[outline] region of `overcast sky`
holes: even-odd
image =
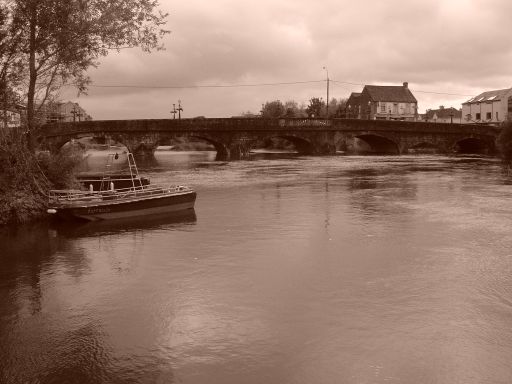
[[[462,101],[485,90],[508,88],[512,86],[512,35],[509,30],[512,19],[512,0],[326,0],[316,1],[292,0],[160,0],[161,9],[169,13],[167,29],[173,32],[163,40],[166,50],[147,54],[138,49],[126,50],[103,59],[99,68],[90,71],[93,84],[87,95],[76,98],[74,93],[62,95],[79,103],[96,119],[169,118],[173,103],[182,102],[184,117],[230,117],[246,111],[259,112],[262,103],[273,100],[306,102],[313,97],[325,97],[326,82],[251,87],[178,89],[168,88],[104,88],[96,86],[113,85],[136,85],[146,87],[222,85],[235,85],[325,80],[327,66],[331,80],[330,97],[345,98],[352,92],[361,92],[362,86],[343,83],[389,85],[399,85],[406,80],[418,100],[420,112],[443,105],[459,108]],[[437,93],[460,94],[455,96]]]

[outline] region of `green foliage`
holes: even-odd
[[[42,104],[51,99],[63,85],[72,84],[81,92],[85,91],[90,80],[85,72],[91,67],[97,66],[99,58],[107,55],[110,51],[137,46],[148,52],[154,49],[161,49],[160,40],[168,32],[162,28],[166,21],[167,15],[157,10],[158,0],[9,0],[0,6],[0,20],[2,24],[0,31],[0,66],[12,54],[25,71],[18,72],[24,76],[23,91],[27,96],[27,115],[29,130],[34,127],[36,111],[35,100]],[[14,60],[7,66],[12,69]]]
[[[25,222],[42,214],[46,200],[46,194],[49,184],[39,168],[35,155],[27,149],[27,144],[22,135],[15,131],[9,131],[0,133],[0,163],[2,166],[0,169],[0,224],[17,223]]]
[[[512,122],[507,122],[502,125],[502,130],[499,135],[497,141],[498,147],[501,153],[503,159],[507,164],[512,164]]]
[[[283,103],[279,100],[274,100],[276,101],[267,102],[263,105],[262,112],[262,117],[267,118],[279,118],[285,115],[285,109]]]
[[[76,186],[76,181],[74,177],[76,167],[82,161],[82,154],[73,148],[68,149],[55,156],[47,154],[40,159],[28,148],[27,141],[22,133],[16,130],[0,131],[0,175],[0,225],[23,223],[45,215],[48,192],[50,188],[70,188]]]
[[[60,189],[79,188],[79,184],[76,179],[77,168],[79,167],[83,160],[83,150],[75,146],[68,146],[61,149],[61,150],[58,154],[52,155],[48,153],[41,153],[38,157],[38,161],[42,172],[45,174],[52,189]]]
[[[324,109],[325,111],[325,102],[320,98],[315,97],[315,98],[310,99],[309,104],[306,108],[307,117],[318,118],[325,114]]]

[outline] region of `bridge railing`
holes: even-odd
[[[404,121],[379,120],[341,119],[296,118],[282,118],[278,119],[260,118],[202,118],[200,119],[156,119],[134,120],[97,120],[81,122],[54,123],[43,126],[37,136],[42,137],[70,136],[85,133],[99,133],[103,134],[116,133],[187,132],[209,131],[213,132],[220,131],[227,132],[231,131],[288,130],[309,130],[320,131],[325,130],[358,131],[364,130],[369,131],[417,132],[448,133],[488,134],[496,136],[500,132],[500,127],[471,124],[456,124]]]

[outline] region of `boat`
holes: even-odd
[[[89,189],[85,190],[70,189],[66,190],[53,190],[49,191],[48,213],[62,219],[81,219],[91,221],[118,219],[182,211],[195,208],[196,192],[190,187],[181,185],[171,186],[163,186],[143,183],[140,176],[132,154],[128,153],[128,163],[131,186],[122,188],[116,188],[111,173],[106,171],[100,184],[99,190],[95,190],[91,185]],[[108,158],[106,168],[110,168],[114,159],[118,159],[117,154],[110,154]]]
[[[110,183],[114,183],[114,188],[118,189],[123,188],[128,188],[134,185],[137,186],[143,186],[151,184],[149,178],[143,176],[133,179],[132,175],[125,173],[115,173],[106,175],[95,173],[84,173],[77,176],[77,180],[81,187],[84,189],[99,191],[109,188]]]

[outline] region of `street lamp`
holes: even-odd
[[[70,113],[73,115],[73,122],[77,121],[76,120],[76,117],[78,113],[76,109],[76,104],[71,111]]]
[[[177,107],[178,114],[178,118],[180,121],[181,117],[181,111],[183,111],[183,108],[181,106],[181,100],[178,100],[178,109]]]
[[[327,67],[324,66],[323,68],[326,72],[326,91],[327,95],[326,102],[326,119],[330,118],[329,117],[329,73]]]

